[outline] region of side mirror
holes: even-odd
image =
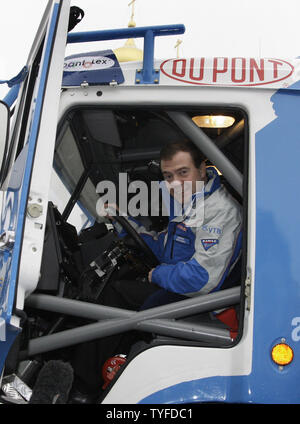
[[[2,185],[3,181],[3,173],[5,165],[5,158],[7,153],[9,137],[10,119],[10,110],[7,104],[1,101],[0,102],[0,185]]]

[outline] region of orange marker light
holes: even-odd
[[[287,365],[291,363],[293,359],[294,355],[293,351],[291,347],[284,343],[279,343],[272,348],[272,352],[271,353],[272,359],[276,364],[281,365]]]

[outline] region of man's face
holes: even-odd
[[[189,152],[180,151],[173,156],[170,160],[161,160],[161,169],[164,179],[170,186],[170,194],[178,199],[176,195],[176,189],[182,192],[182,197],[181,201],[184,203],[189,200],[191,194],[197,192],[197,181],[206,181],[206,169],[205,162],[202,162],[199,168],[196,167]],[[191,182],[186,185],[185,182]]]

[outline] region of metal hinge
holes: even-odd
[[[117,87],[118,85],[117,81],[113,80],[108,84],[112,87]]]
[[[252,273],[251,268],[247,267],[247,276],[245,282],[245,288],[246,306],[247,310],[250,311],[251,303],[251,289],[252,277]]]
[[[0,234],[0,250],[10,249],[14,246],[15,238],[15,232],[13,231],[6,231]]]
[[[27,209],[27,215],[31,218],[37,218],[41,216],[43,212],[43,208],[42,205],[35,203],[29,203]]]

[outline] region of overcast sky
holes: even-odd
[[[179,38],[183,40],[180,49],[180,55],[188,57],[195,56],[258,56],[281,58],[288,58],[300,56],[300,0],[178,0],[136,0],[135,11],[135,19],[137,26],[160,25],[182,23],[186,28],[186,33]],[[48,0],[2,0],[0,23],[1,48],[0,53],[0,80],[11,78],[16,75],[25,64],[36,30]],[[85,10],[85,19],[72,31],[118,28],[126,27],[131,16],[130,0],[72,0],[70,5],[76,5]],[[177,37],[161,37],[156,41],[155,58],[165,58],[176,56],[175,45]],[[66,55],[76,51],[94,51],[103,49],[121,47],[125,40],[97,43],[91,46],[77,45],[68,50]],[[1,99],[8,90],[7,86],[0,86]],[[143,43],[138,39],[136,43],[141,49]]]

